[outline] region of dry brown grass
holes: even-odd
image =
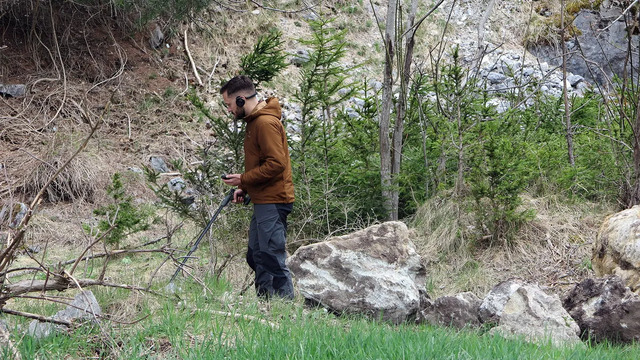
[[[525,198],[525,208],[536,210],[536,218],[521,229],[512,244],[486,248],[474,247],[470,242],[460,239],[459,234],[464,233],[464,229],[459,226],[455,216],[457,207],[450,199],[439,199],[428,202],[420,210],[414,221],[418,236],[416,241],[418,250],[427,263],[429,283],[428,290],[432,296],[449,295],[464,291],[472,291],[482,296],[500,281],[513,277],[517,277],[539,284],[560,295],[586,277],[594,276],[590,267],[591,247],[601,222],[612,210],[599,204],[583,203],[568,204],[566,200],[550,197],[544,198]]]

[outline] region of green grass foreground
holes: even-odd
[[[306,307],[301,300],[290,302],[273,301],[269,304],[259,301],[252,296],[239,297],[231,293],[223,286],[204,296],[202,288],[193,287],[180,293],[180,302],[175,299],[150,300],[140,314],[141,321],[127,325],[104,320],[99,324],[87,324],[69,334],[61,334],[40,340],[18,334],[17,328],[12,331],[14,343],[24,359],[285,359],[606,359],[639,359],[640,350],[638,346],[589,345],[563,348],[506,339],[469,330],[459,331],[452,329],[410,324],[397,326],[356,317],[337,317],[322,309]],[[100,289],[94,289],[94,293],[99,293],[99,302],[121,303],[128,296],[126,292],[110,290],[102,294]],[[12,358],[4,348],[3,359]],[[28,325],[26,321],[18,326],[24,329]]]

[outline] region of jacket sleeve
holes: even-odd
[[[288,159],[285,153],[286,139],[283,133],[284,130],[278,118],[274,118],[259,124],[256,130],[257,141],[260,151],[260,165],[257,167],[242,174],[241,181],[243,185],[258,185],[268,182],[277,176],[283,173],[285,169],[285,165]]]

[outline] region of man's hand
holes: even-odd
[[[240,186],[241,184],[241,174],[226,174],[228,175],[223,175],[222,179],[225,184],[232,186]]]
[[[235,203],[243,203],[245,198],[245,194],[243,190],[239,189],[236,189],[234,193],[233,200],[232,202]]]
[[[240,186],[241,182],[241,174],[226,174],[222,176],[222,181],[226,184],[230,186]],[[232,203],[243,203],[245,195],[244,191],[240,189],[236,189],[234,193]]]

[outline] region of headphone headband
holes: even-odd
[[[242,96],[237,96],[236,99],[236,105],[239,107],[243,107],[245,103],[246,100],[244,99],[249,99],[254,97],[257,96],[257,92],[255,92],[255,93],[249,96],[243,98]]]

